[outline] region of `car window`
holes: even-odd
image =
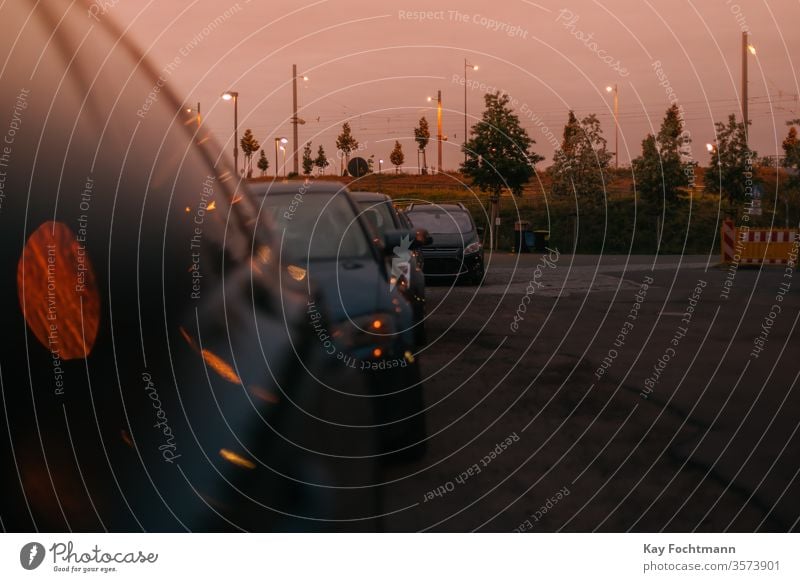
[[[396,228],[392,214],[388,204],[382,201],[378,202],[366,201],[360,201],[358,204],[362,214],[370,223],[377,233],[382,234],[388,230],[392,230]]]
[[[294,194],[268,194],[264,198],[263,212],[276,228],[278,237],[282,237],[282,258],[287,261],[301,263],[311,260],[328,260],[346,258],[364,258],[370,256],[370,244],[351,206],[344,196],[318,194],[306,196],[300,205],[293,204]]]
[[[465,234],[471,232],[474,228],[470,216],[465,212],[461,210],[455,211],[435,210],[431,211],[426,210],[424,211],[411,211],[406,214],[416,228],[422,228],[427,229],[430,234]]]

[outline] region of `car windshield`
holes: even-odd
[[[266,194],[263,211],[273,223],[279,236],[283,238],[282,257],[286,261],[304,263],[308,260],[327,260],[347,258],[364,258],[370,256],[370,243],[356,218],[352,208],[343,195],[308,194],[298,200],[297,194]]]
[[[388,230],[392,230],[396,228],[389,206],[385,201],[359,201],[358,205],[361,212],[378,234],[383,234]]]
[[[470,217],[465,211],[426,210],[424,211],[413,211],[407,212],[407,216],[416,228],[424,228],[431,234],[465,234],[473,231],[473,226]]]

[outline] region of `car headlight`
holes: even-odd
[[[392,287],[398,287],[401,289],[405,289],[408,287],[410,278],[410,263],[407,261],[401,261],[393,258],[391,268],[391,273],[389,281]]]
[[[393,316],[383,313],[375,313],[351,319],[334,326],[332,335],[337,346],[346,351],[363,347],[373,346],[385,351],[383,347],[392,342],[395,325]]]
[[[472,243],[465,247],[464,252],[464,254],[472,254],[476,253],[480,251],[482,247],[481,243],[478,241]]]
[[[405,275],[401,275],[398,277],[391,275],[389,280],[391,287],[396,287],[404,291],[408,289],[409,285],[407,277]]]

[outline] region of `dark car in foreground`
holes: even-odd
[[[426,433],[422,389],[418,362],[415,357],[414,312],[405,292],[393,282],[387,259],[409,234],[407,230],[385,229],[377,245],[373,239],[375,233],[343,184],[324,182],[311,182],[307,180],[273,184],[260,190],[261,212],[277,229],[280,264],[291,276],[321,296],[322,302],[308,305],[308,324],[315,332],[322,352],[343,369],[358,369],[373,389],[383,452],[415,456],[424,450]]]
[[[274,260],[281,239],[259,215],[256,201],[221,160],[220,149],[142,55],[107,16],[99,24],[87,15],[85,2],[50,0],[6,2],[0,10],[5,25],[16,32],[0,38],[8,64],[1,73],[0,110],[17,119],[12,152],[3,162],[3,194],[0,198],[0,295],[4,336],[0,359],[0,435],[0,513],[3,531],[92,532],[191,531],[332,531],[377,529],[376,478],[378,446],[369,389],[359,371],[341,367],[320,352],[317,335],[308,323],[309,290]]]
[[[484,249],[480,239],[481,231],[475,224],[471,215],[463,204],[412,204],[404,212],[415,228],[427,229],[432,241],[420,249],[424,259],[424,273],[427,280],[431,281],[456,278],[461,279],[468,279],[475,284],[480,284],[484,276]]]
[[[428,232],[423,229],[414,229],[408,220],[399,214],[389,196],[381,193],[371,192],[352,192],[351,195],[358,205],[361,213],[381,238],[388,231],[403,231],[407,234],[401,238],[401,243],[398,248],[394,249],[388,258],[391,262],[391,282],[398,287],[411,303],[414,314],[414,332],[418,345],[425,344],[425,279],[422,266],[423,262],[420,248],[431,241]]]

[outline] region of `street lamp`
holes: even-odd
[[[464,162],[466,165],[467,159],[467,149],[466,147],[468,139],[467,103],[467,73],[469,67],[474,71],[477,71],[479,67],[476,65],[472,65],[467,62],[467,59],[464,59],[464,129]]]
[[[283,144],[287,144],[288,140],[284,137],[275,137],[275,176],[278,177],[279,160],[278,155],[278,151],[279,147],[284,150]],[[284,172],[285,174],[285,167]]]
[[[200,103],[198,100],[197,104],[196,109],[189,107],[186,108],[186,112],[190,114],[192,113],[196,113],[196,118],[198,127],[202,126],[201,125],[201,114]]]
[[[613,102],[614,110],[615,136],[615,167],[619,168],[619,149],[618,145],[619,135],[619,125],[618,110],[619,106],[618,87],[615,83],[613,86],[607,86],[606,91],[610,93],[613,92],[614,98],[614,104]]]
[[[234,106],[234,142],[233,149],[235,173],[238,178],[239,173],[238,168],[238,96],[239,96],[238,92],[232,91],[223,92],[222,98],[227,101],[233,100]]]
[[[442,173],[442,144],[443,140],[442,129],[442,102],[441,89],[437,93],[437,173]],[[429,96],[427,99],[428,102],[432,102],[433,98]]]
[[[305,120],[298,118],[298,114],[297,81],[298,77],[297,72],[297,66],[293,63],[292,68],[293,94],[293,114],[291,120],[293,127],[293,171],[295,174],[299,174],[299,164],[298,153],[299,149],[298,136],[298,124],[305,124]],[[309,77],[305,75],[301,77],[303,81],[308,81]]]
[[[382,173],[382,165],[384,161],[383,159],[379,159],[379,173]]]
[[[707,143],[706,146],[708,152],[711,153],[714,151],[714,145],[710,143]]]

